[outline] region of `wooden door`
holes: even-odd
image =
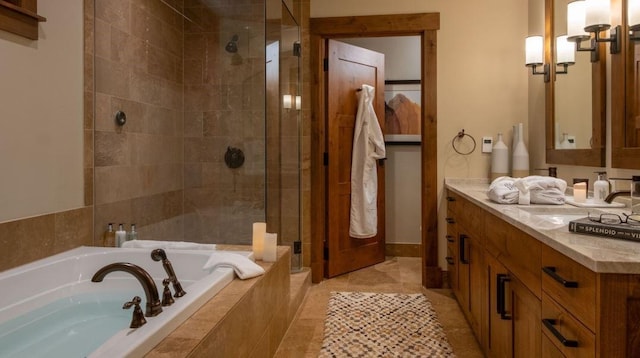
[[[513,317],[513,338],[512,342],[513,348],[513,357],[541,357],[541,337],[542,333],[541,320],[541,301],[521,282],[513,277],[511,284],[511,293]]]
[[[333,40],[328,40],[326,61],[327,101],[327,156],[326,160],[327,180],[327,238],[325,242],[325,276],[332,277],[381,262],[385,256],[385,242],[384,167],[380,161],[377,164],[377,178],[378,182],[377,207],[378,225],[376,237],[364,239],[349,237],[351,185],[351,162],[354,128],[358,104],[357,91],[364,84],[375,87],[375,97],[373,104],[380,125],[384,134],[384,55],[365,49]]]

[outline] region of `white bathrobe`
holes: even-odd
[[[362,91],[358,92],[358,98],[359,102],[355,125],[352,156],[351,179],[351,193],[350,226],[349,233],[352,238],[368,238],[376,236],[378,219],[377,214],[377,192],[378,188],[377,177],[377,160],[385,157],[384,138],[372,104],[376,88],[368,85],[362,85]]]

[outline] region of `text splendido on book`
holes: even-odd
[[[620,223],[622,224],[605,224],[592,221],[586,218],[570,221],[568,228],[570,232],[572,232],[603,237],[615,238],[640,242],[640,226],[636,226]]]

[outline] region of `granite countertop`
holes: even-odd
[[[489,184],[488,179],[462,179],[446,178],[444,186],[462,196],[527,233],[535,238],[595,272],[604,273],[640,274],[640,242],[631,241],[578,234],[569,232],[567,225],[543,219],[540,215],[553,214],[587,215],[587,212],[601,211],[620,213],[629,209],[598,209],[580,208],[569,205],[510,205],[500,204],[490,201],[486,194]]]

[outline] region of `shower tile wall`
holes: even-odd
[[[188,20],[158,0],[96,0],[95,49],[96,92],[95,147],[95,235],[97,245],[108,222],[137,223],[140,238],[225,243],[247,243],[251,241],[251,222],[264,220],[264,8],[261,1],[166,1],[187,16]],[[223,163],[227,146],[243,149],[246,159],[242,168],[230,169]],[[127,113],[127,124],[121,129],[114,124],[114,115],[119,109]],[[238,34],[237,53],[227,53],[224,48],[234,34]]]
[[[219,243],[250,244],[252,223],[265,220],[265,133],[264,112],[265,104],[264,1],[188,1],[185,5],[185,12],[194,22],[186,22],[185,34],[185,236],[188,240]],[[224,158],[229,147],[241,149],[246,159],[240,168],[231,168],[226,165]],[[236,52],[224,50],[227,44],[235,39]]]

